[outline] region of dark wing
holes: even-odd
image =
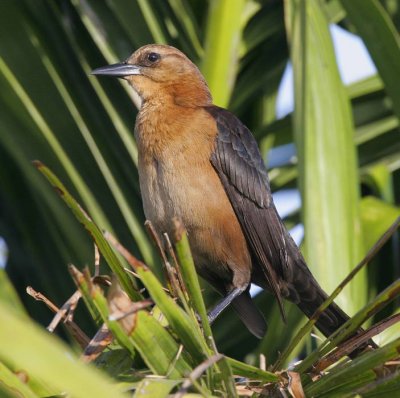
[[[321,288],[309,270],[298,248],[289,234],[279,216],[273,203],[267,173],[256,142],[250,131],[231,113],[223,109],[213,106],[206,108],[216,121],[218,130],[215,149],[210,159],[221,180],[240,223],[245,235],[253,257],[262,271],[270,289],[277,299],[283,316],[282,296],[296,303],[307,316],[311,317],[317,309],[326,299],[327,295]],[[345,323],[349,318],[334,302],[318,317],[316,325],[327,337]],[[257,316],[247,317],[250,306],[246,303],[250,298],[245,296],[243,300],[237,308],[245,321],[257,319]],[[370,340],[355,350],[351,355],[356,355],[357,350],[362,351],[367,345],[377,347],[374,342]],[[253,333],[262,335],[263,331],[259,333],[257,328],[262,322],[256,322]],[[360,328],[355,334],[362,332]]]
[[[274,206],[270,189],[268,175],[256,142],[250,131],[232,114],[224,109],[212,106],[206,109],[216,120],[218,132],[215,149],[210,159],[222,182],[240,223],[245,235],[253,256],[261,268],[271,290],[277,299],[284,318],[280,281],[287,277],[291,280],[290,272],[294,269],[288,264],[287,232]]]

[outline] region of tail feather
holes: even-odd
[[[310,319],[320,306],[327,300],[328,296],[318,283],[311,273],[304,260],[301,255],[298,255],[294,266],[297,271],[293,276],[291,282],[286,284],[288,295],[288,299],[296,304],[307,317]],[[329,337],[333,333],[349,320],[349,316],[335,303],[333,302],[320,314],[316,322],[316,327],[323,333],[325,337]],[[365,350],[368,346],[376,348],[376,344],[370,339],[353,351],[349,356],[354,357],[359,353]],[[359,328],[351,337],[362,333],[363,329]]]
[[[279,248],[282,252],[279,257],[282,259],[278,264],[273,264],[279,278],[279,284],[280,292],[283,297],[296,304],[309,319],[315,312],[326,300],[328,296],[320,286],[309,269],[299,249],[285,228],[281,229],[281,238],[284,242],[284,248]],[[327,338],[345,323],[350,317],[336,304],[332,302],[320,315],[316,322],[316,326]],[[270,290],[268,283],[259,271],[260,265],[255,262],[256,267],[253,277],[253,282],[266,289]],[[354,356],[369,346],[374,347],[378,346],[371,340],[362,345],[353,352],[350,356]],[[359,328],[351,337],[364,331]]]
[[[321,313],[316,323],[316,327],[323,333],[325,337],[328,337],[344,324],[350,317],[338,306],[334,302],[327,307],[323,313]],[[315,299],[313,301],[305,300],[300,300],[297,304],[303,313],[309,318],[312,316],[319,307],[328,297],[326,293],[318,286]]]
[[[332,302],[317,319],[316,326],[326,337],[328,337],[343,325],[350,318],[339,306]],[[308,301],[299,301],[298,306],[307,317],[311,318],[312,316],[319,307],[327,298],[326,294],[318,285],[318,298],[312,302]],[[352,359],[370,347],[375,348],[379,347],[370,339],[358,347],[349,354]],[[365,331],[361,327],[348,338],[353,337]]]
[[[238,315],[242,321],[246,326],[251,333],[257,337],[261,339],[265,334],[267,330],[267,325],[265,320],[263,316],[255,304],[252,300],[248,290],[239,296],[232,301],[232,305]]]

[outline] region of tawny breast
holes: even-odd
[[[154,225],[159,232],[171,233],[173,217],[180,217],[189,233],[189,239],[198,272],[215,285],[217,280],[224,280],[224,290],[234,281],[236,286],[247,286],[250,280],[251,262],[247,244],[236,216],[218,176],[210,162],[210,157],[214,146],[215,134],[212,130],[216,128],[205,112],[191,115],[191,120],[198,118],[194,124],[175,120],[166,127],[161,123],[155,123],[152,129],[146,128],[145,130],[140,128],[140,117],[136,129],[136,137],[139,149],[139,169],[140,185],[145,215]],[[192,126],[197,126],[195,130]]]

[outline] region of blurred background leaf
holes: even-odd
[[[183,0],[152,1],[138,0],[2,0],[0,7],[0,233],[8,246],[7,277],[0,277],[0,291],[11,282],[30,316],[45,324],[51,317],[47,310],[25,295],[27,284],[44,293],[59,305],[75,290],[67,272],[67,264],[93,267],[93,243],[51,188],[33,167],[31,161],[38,158],[53,170],[101,228],[110,230],[132,252],[157,271],[161,264],[143,228],[144,218],[140,197],[136,165],[137,151],[132,132],[135,121],[137,98],[124,82],[90,77],[88,73],[94,68],[125,59],[138,47],[151,42],[166,43],[178,47],[197,63],[209,80],[216,101],[234,111],[254,133],[269,164],[272,188],[275,192],[300,187],[303,202],[286,215],[285,221],[290,228],[303,222],[305,226],[305,254],[322,285],[329,290],[351,269],[399,213],[400,183],[400,139],[398,106],[399,80],[395,78],[400,53],[398,37],[400,14],[398,3],[391,1],[358,1],[355,6],[337,0],[299,1],[252,0],[230,1]],[[213,325],[218,348],[228,355],[257,363],[259,353],[265,354],[270,364],[298,329],[303,318],[297,309],[288,304],[289,323],[285,328],[272,299],[264,292],[256,298],[271,328],[261,343],[249,334],[230,310]],[[332,22],[362,37],[378,70],[376,75],[344,87],[339,79],[329,29]],[[341,302],[354,311],[400,275],[399,238],[396,234],[374,261],[363,281],[357,281],[352,289],[369,291],[355,298],[349,293],[342,295]],[[295,112],[277,120],[276,103],[283,74],[291,58],[295,72]],[[296,36],[292,23],[309,23],[318,34]],[[85,311],[77,312],[77,321],[88,334],[95,330]],[[215,293],[204,285],[206,304],[216,301]],[[379,49],[371,33],[373,26],[382,31]],[[312,97],[313,116],[308,114],[301,106]],[[338,280],[321,267],[327,264]],[[308,340],[306,350],[312,349],[316,342]],[[369,17],[368,24],[361,20],[361,12]],[[397,308],[395,303],[386,309],[389,314]],[[307,81],[300,78],[306,71]]]

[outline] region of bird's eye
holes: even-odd
[[[160,54],[153,52],[152,52],[147,55],[148,62],[149,60],[152,64],[153,63],[159,60],[160,58]]]

